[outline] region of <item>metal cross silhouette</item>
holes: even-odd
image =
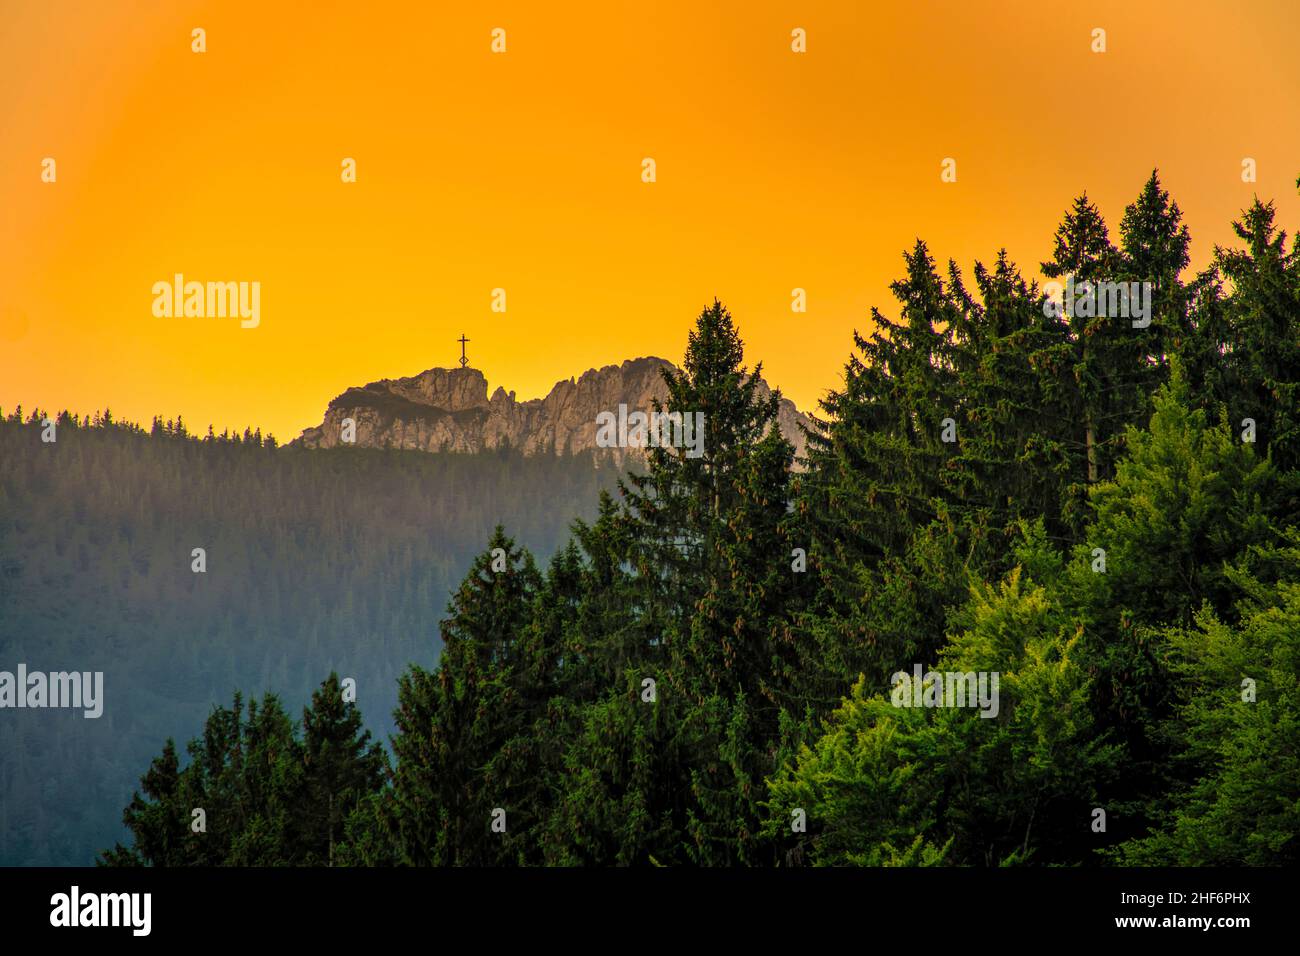
[[[465,355],[465,344],[469,341],[462,332],[462,337],[458,340],[462,346],[462,356],[460,360],[460,364],[462,368],[467,366],[468,361]]]

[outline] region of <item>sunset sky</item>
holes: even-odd
[[[1124,208],[1156,165],[1192,230],[1194,266],[1202,266],[1253,195],[1276,200],[1283,228],[1300,229],[1300,3],[1290,0],[1199,2],[935,2],[357,3],[0,0],[0,406],[113,412],[136,421],[182,413],[191,430],[256,425],[286,441],[320,420],[327,401],[349,386],[455,364],[464,331],[472,365],[525,400],[586,369],[649,354],[680,361],[688,327],[715,295],[734,313],[753,363],[803,409],[832,387],[872,305],[897,313],[887,285],[900,274],[902,250],[922,236],[940,260],[991,260],[1001,245],[1033,277],[1068,202],[1086,188],[1116,232]],[[261,326],[242,330],[237,319],[155,318],[152,285],[179,272],[194,280],[261,282]],[[808,313],[791,313],[792,288],[807,289]],[[957,183],[940,182],[943,158],[957,160]],[[343,158],[356,158],[357,183],[340,181]],[[642,158],[657,161],[657,183],[641,182]],[[792,29],[807,30],[807,53],[791,52]],[[1242,158],[1257,160],[1258,182],[1242,182]],[[1092,53],[1092,29],[1106,29],[1107,52]],[[57,182],[41,182],[43,158],[56,159]],[[206,30],[206,53],[191,52],[194,27]],[[506,53],[491,52],[494,27],[506,30]],[[506,289],[507,312],[490,311],[496,287]]]

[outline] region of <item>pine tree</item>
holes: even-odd
[[[507,832],[497,836],[500,861],[533,866],[545,862],[544,827],[553,813],[564,750],[568,741],[567,706],[572,691],[568,684],[569,639],[584,592],[580,554],[573,543],[555,554],[532,600],[529,619],[519,635],[516,653],[507,678],[511,711],[508,732],[484,766],[482,788],[503,808],[508,808]]]

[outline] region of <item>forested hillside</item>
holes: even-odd
[[[181,422],[156,422],[151,432],[101,416],[58,415],[54,442],[42,442],[41,413],[16,410],[0,421],[0,669],[104,671],[104,716],[86,720],[79,711],[6,709],[0,717],[0,864],[86,864],[121,837],[121,812],[149,759],[167,737],[196,735],[213,706],[228,704],[237,689],[254,696],[273,689],[291,708],[304,703],[330,671],[353,678],[371,730],[382,741],[391,732],[397,677],[409,663],[435,664],[440,646],[437,626],[450,594],[497,523],[504,522],[539,554],[550,554],[567,536],[571,519],[594,512],[596,496],[617,477],[587,457],[527,456],[506,449],[475,455],[370,450],[278,448],[259,434],[194,437]],[[205,572],[194,572],[195,548],[204,548]]]
[[[1072,283],[1150,283],[1150,313],[1137,317],[1048,297],[1003,251],[966,274],[953,262],[942,268],[922,241],[904,253],[894,309],[875,310],[815,423],[803,472],[773,421],[779,397],[756,390],[737,323],[717,300],[697,317],[679,370],[664,372],[669,408],[703,412],[708,427],[701,457],[658,446],[554,555],[535,560],[527,523],[487,533],[439,628],[445,648],[436,665],[416,652],[398,682],[392,760],[382,775],[324,667],[322,696],[298,726],[273,699],[217,712],[183,759],[170,743],[149,767],[126,815],[132,839],[102,858],[112,864],[707,865],[1271,865],[1300,861],[1300,253],[1265,202],[1242,211],[1234,248],[1215,249],[1209,269],[1187,275],[1191,237],[1154,172],[1113,229],[1085,195],[1073,202],[1045,244],[1044,275]],[[76,541],[53,536],[47,550],[110,590],[152,574],[162,593],[195,594],[220,582],[138,561],[131,548],[139,524],[183,555],[204,534],[225,554],[219,502],[186,488],[210,522],[194,531],[154,522],[138,496],[122,495],[114,529],[123,542],[108,567],[93,566]],[[226,590],[235,639],[255,628],[269,641],[288,603],[336,600],[363,617],[370,640],[399,654],[418,620],[381,635],[392,608],[352,587],[324,599],[346,555],[311,578]],[[183,641],[151,646],[152,681],[131,731],[186,735],[158,692],[179,660],[204,667],[202,648]],[[255,550],[316,550],[315,533],[276,510],[248,507]],[[107,602],[67,631],[120,654],[138,607]],[[931,670],[990,681],[996,700],[901,692],[898,678]],[[169,623],[183,634],[205,634],[227,605],[192,598]],[[188,479],[260,495],[235,448],[220,475]],[[296,690],[310,677],[272,657],[254,679]],[[50,620],[60,621],[72,582],[38,576]],[[421,519],[397,500],[384,507],[386,535]],[[91,473],[98,494],[119,495],[112,471]],[[327,516],[344,503],[327,495],[307,510]],[[544,487],[548,503],[586,491]],[[196,805],[208,809],[206,830],[189,826]],[[477,486],[451,498],[472,513]],[[352,659],[327,661],[339,674],[362,667]],[[433,552],[414,545],[409,574]],[[336,758],[320,771],[321,739]]]

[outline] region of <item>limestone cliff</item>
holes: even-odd
[[[621,403],[630,411],[651,411],[653,399],[665,400],[666,390],[660,371],[674,366],[661,358],[646,357],[587,371],[580,378],[558,382],[544,398],[519,402],[499,386],[489,397],[487,380],[480,370],[472,368],[433,368],[412,377],[385,380],[351,388],[330,402],[321,425],[306,429],[294,443],[308,447],[332,447],[340,444],[344,418],[355,421],[355,445],[362,447],[387,447],[433,451],[480,451],[508,443],[529,453],[579,451],[596,448],[597,416],[604,411],[616,413]],[[778,426],[801,456],[805,438],[799,426],[809,421],[789,400],[781,399]],[[606,450],[617,462],[639,450],[615,448]]]

